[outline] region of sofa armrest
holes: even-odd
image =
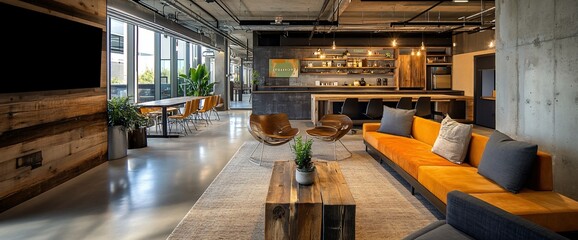
[[[363,131],[366,132],[375,132],[379,129],[380,125],[380,123],[364,123],[363,126]]]
[[[362,127],[363,137],[365,140],[365,136],[367,132],[375,132],[379,129],[380,125],[380,123],[364,123]]]
[[[447,223],[455,228],[476,239],[568,239],[546,228],[531,222],[519,216],[514,215],[487,203],[479,199],[462,192],[455,190],[448,193],[447,199],[446,218]]]

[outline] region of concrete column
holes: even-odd
[[[223,51],[216,51],[215,58],[215,81],[217,82],[215,85],[215,90],[214,95],[221,94],[223,99],[227,99],[228,93],[227,89],[229,84],[228,79],[226,76],[228,72],[228,50]],[[228,101],[225,101],[224,108],[223,110],[228,109]]]
[[[501,0],[496,2],[497,11],[496,80],[497,99],[496,104],[496,128],[516,139],[538,144],[539,149],[551,153],[553,158],[554,189],[558,192],[578,200],[578,174],[575,173],[578,167],[578,74],[578,0],[556,0],[550,1],[528,0]]]

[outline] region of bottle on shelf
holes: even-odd
[[[359,81],[360,86],[366,86],[366,82],[365,82],[364,78],[361,78],[360,83]]]
[[[376,84],[377,86],[381,86],[382,81],[381,78],[377,78]]]

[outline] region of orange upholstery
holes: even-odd
[[[461,166],[447,160],[440,156],[431,152],[431,146],[413,139],[404,137],[395,136],[391,136],[388,138],[380,138],[379,149],[386,157],[394,162],[416,179],[418,179],[418,168],[421,166]]]
[[[474,133],[472,133],[472,137],[470,141],[468,153],[466,161],[468,161],[470,165],[475,166],[473,167],[478,167],[481,161],[486,144],[489,139],[489,137]]]
[[[380,123],[364,123],[362,127],[363,133],[364,140],[366,136],[365,134],[368,132],[375,132],[379,129]],[[377,147],[377,145],[372,145],[375,147]]]
[[[538,224],[557,232],[575,231],[578,227],[578,202],[575,201],[558,193],[550,191],[527,191],[516,194],[506,193],[495,193],[473,194],[471,195],[513,214],[523,217]]]
[[[441,124],[432,120],[427,119],[419,117],[414,117],[411,134],[414,139],[418,140],[427,144],[433,146],[438,135],[440,130]]]
[[[552,191],[553,189],[552,158],[550,154],[538,150],[538,158],[533,168],[532,173],[528,181],[527,186],[533,190],[544,191]]]
[[[469,146],[466,162],[459,165],[455,164],[432,152],[431,149],[439,133],[441,124],[431,120],[418,117],[414,117],[411,134],[413,138],[404,137],[376,132],[381,123],[364,123],[363,128],[363,137],[366,142],[414,178],[424,187],[445,204],[447,193],[453,190],[459,190],[473,195],[489,203],[514,214],[519,215],[555,231],[578,231],[578,202],[553,191],[552,158],[548,153],[538,151],[538,158],[528,181],[527,187],[517,194],[510,193],[492,181],[477,173],[477,168],[481,161],[489,137],[473,133]]]
[[[490,180],[477,173],[477,168],[471,167],[458,167],[436,166],[423,166],[419,168],[418,181],[437,197],[445,203],[446,203],[446,194],[452,190],[459,190],[468,193],[480,193],[505,192],[507,191]]]

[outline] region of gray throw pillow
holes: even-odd
[[[478,169],[479,174],[492,180],[510,192],[517,193],[524,187],[530,175],[534,163],[537,158],[537,145],[521,141],[517,141],[500,132],[495,130],[490,137],[485,147]]]
[[[454,120],[448,115],[442,120],[440,131],[431,151],[454,163],[458,164],[462,164],[467,154],[469,144],[471,137],[473,125],[460,123]]]
[[[415,114],[415,109],[408,110],[402,109],[391,108],[385,105],[384,108],[380,126],[377,132],[409,137],[411,136],[411,129],[413,121],[413,117]]]

